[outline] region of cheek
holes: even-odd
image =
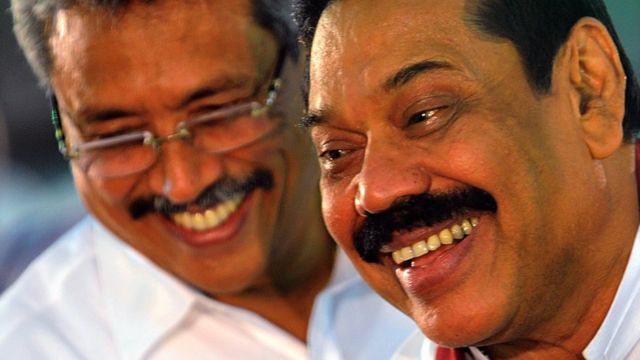
[[[330,234],[343,248],[348,249],[353,248],[351,239],[354,229],[355,220],[357,216],[353,204],[354,199],[352,194],[349,193],[335,183],[329,180],[323,178],[320,182],[320,186],[322,195],[322,211],[325,223]]]
[[[472,146],[465,142],[457,142],[459,143],[454,143],[449,146],[446,156],[447,161],[446,163],[450,170],[455,172],[457,177],[460,179],[471,179],[480,175],[481,169],[486,168],[487,165],[482,156],[480,156],[482,149]]]
[[[486,191],[495,196],[495,191],[500,188],[495,186],[504,176],[501,164],[506,163],[504,158],[500,151],[496,151],[497,144],[480,141],[473,141],[469,138],[456,141],[452,141],[440,151],[430,156],[433,162],[434,175],[432,179],[433,184],[432,188],[449,188],[453,186],[472,186]],[[452,180],[454,183],[460,185],[451,185]]]
[[[89,207],[98,203],[114,206],[122,205],[123,203],[131,201],[132,192],[140,178],[129,178],[105,180],[97,180],[88,178],[84,173],[75,166],[72,166],[72,170],[74,181],[78,190]]]

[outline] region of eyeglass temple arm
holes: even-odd
[[[70,158],[68,150],[66,145],[65,138],[60,119],[60,113],[56,96],[52,89],[47,91],[47,96],[49,100],[50,106],[50,118],[54,129],[54,133],[58,148],[59,152],[63,155],[66,160]]]
[[[281,86],[282,82],[282,75],[287,56],[287,46],[283,45],[279,51],[278,58],[274,72],[273,81],[270,86],[265,104],[268,107],[272,106],[276,99],[278,91]]]

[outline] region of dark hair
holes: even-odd
[[[546,93],[550,90],[553,62],[558,51],[567,38],[571,29],[580,18],[593,16],[605,25],[611,35],[618,49],[623,68],[627,77],[625,100],[625,113],[623,124],[626,141],[633,141],[640,131],[640,89],[631,64],[621,44],[605,5],[602,0],[480,0],[470,8],[466,21],[486,34],[512,42],[517,49],[525,66],[528,80],[534,90],[540,93]],[[308,56],[318,22],[322,13],[334,0],[317,1],[313,0],[296,0],[294,4],[294,17],[299,27],[299,38],[306,48],[306,55]]]
[[[14,23],[14,32],[25,55],[42,86],[49,87],[52,61],[49,45],[49,39],[56,14],[59,10],[76,6],[86,6],[103,8],[107,10],[114,10],[126,8],[133,0],[11,0]],[[257,24],[272,32],[282,47],[287,48],[288,54],[296,58],[297,52],[296,29],[290,16],[290,4],[288,0],[251,0],[254,18]],[[156,2],[153,0],[142,0],[149,4]]]

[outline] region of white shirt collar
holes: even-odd
[[[435,357],[435,349],[437,345],[426,338],[419,329],[411,334],[399,348],[393,356],[391,360],[406,360],[427,359]]]
[[[98,275],[114,336],[114,341],[124,359],[141,359],[152,347],[187,315],[196,300],[196,292],[158,267],[149,260],[113,235],[99,223],[94,222],[93,231],[95,236],[96,256]]]
[[[640,228],[637,233],[629,260],[621,282],[611,307],[601,327],[583,353],[587,359],[626,359],[640,339]]]

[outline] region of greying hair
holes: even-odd
[[[49,42],[56,14],[63,9],[79,6],[102,8],[106,10],[116,10],[125,8],[135,0],[10,0],[14,23],[14,33],[28,61],[39,80],[41,87],[50,87],[50,77],[53,61]],[[297,58],[296,29],[290,17],[290,5],[288,0],[250,0],[253,7],[253,17],[257,24],[271,32],[276,38],[280,45],[286,48],[289,55]],[[142,2],[149,4],[157,1],[154,0],[143,0]]]

